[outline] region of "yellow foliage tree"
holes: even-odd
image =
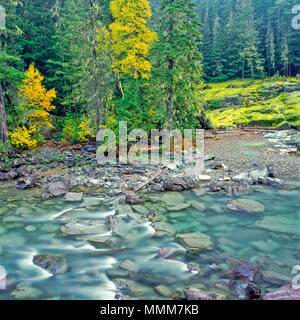
[[[23,84],[19,89],[19,95],[21,99],[21,108],[25,115],[25,120],[28,124],[31,129],[39,130],[40,126],[46,126],[53,127],[51,122],[50,111],[56,108],[52,103],[53,99],[56,97],[56,93],[55,89],[48,90],[42,84],[44,77],[40,73],[35,67],[32,63],[29,68],[25,73],[26,78],[23,80]]]
[[[112,65],[113,70],[117,73],[121,73],[129,75],[135,78],[148,78],[151,70],[151,65],[147,58],[150,47],[157,38],[157,34],[147,28],[147,21],[151,16],[151,11],[149,3],[147,0],[112,0],[110,5],[112,15],[115,20],[110,26],[112,41],[112,49],[115,55],[115,59]]]

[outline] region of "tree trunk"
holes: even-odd
[[[173,124],[173,103],[174,99],[173,82],[171,81],[167,90],[168,90],[167,109],[167,130],[170,131],[172,130]],[[173,34],[174,24],[172,18],[172,16],[170,20],[169,33],[169,42],[171,46],[173,41],[172,36],[173,38],[172,32]],[[168,65],[169,72],[172,74],[171,78],[173,79],[174,61],[172,58],[169,58]],[[171,3],[173,3],[173,0],[171,0]]]
[[[6,114],[4,100],[3,91],[1,81],[0,84],[0,142],[5,143],[7,142],[8,136],[8,132],[6,118]]]
[[[93,73],[94,89],[96,108],[96,127],[97,133],[99,130],[101,126],[102,128],[101,109],[101,104],[99,94],[98,76],[96,71],[97,69],[97,58],[96,37],[96,23],[95,10],[94,3],[92,0],[90,1],[91,13],[92,34],[93,38]]]

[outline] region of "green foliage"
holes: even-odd
[[[77,116],[73,113],[67,113],[65,117],[61,119],[56,122],[57,135],[56,139],[65,142],[71,142],[75,143],[77,142],[88,141],[89,138],[95,138],[94,132],[90,126],[90,121],[89,117],[85,114],[81,114]]]

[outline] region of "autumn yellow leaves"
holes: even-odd
[[[157,40],[157,34],[149,29],[147,27],[147,21],[151,16],[151,9],[148,1],[142,0],[135,1],[127,0],[113,0],[110,5],[112,15],[115,21],[110,25],[111,35],[111,48],[115,56],[112,67],[115,72],[131,76],[135,78],[148,78],[151,70],[151,65],[147,58],[150,46]]]
[[[29,68],[25,73],[25,77],[21,86],[19,89],[19,94],[22,116],[22,121],[23,125],[18,127],[12,132],[9,133],[10,141],[15,147],[22,148],[33,148],[38,145],[38,141],[42,138],[39,132],[40,128],[43,126],[53,127],[51,119],[50,112],[56,107],[51,103],[56,96],[56,92],[55,89],[47,90],[42,83],[44,78],[32,63]]]

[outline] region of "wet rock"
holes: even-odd
[[[229,292],[233,295],[237,297],[242,300],[252,300],[259,299],[261,295],[261,290],[256,284],[247,282],[248,281],[231,280],[223,279],[214,284],[219,288],[225,290]]]
[[[195,233],[184,234],[180,234],[176,236],[176,240],[177,240],[185,246],[190,253],[197,253],[205,250],[209,250],[213,248],[213,243],[211,242],[210,237],[202,233],[198,232],[193,232]]]
[[[184,290],[184,294],[188,301],[189,300],[226,300],[226,295],[221,294],[213,292],[209,292],[202,290],[194,288],[191,288]]]
[[[38,266],[45,270],[54,275],[65,273],[67,270],[67,263],[65,258],[56,256],[44,255],[38,255],[33,257],[33,263]]]
[[[257,181],[260,183],[266,185],[278,187],[283,185],[283,182],[279,179],[267,177],[265,178],[261,178]]]
[[[250,191],[250,187],[248,183],[245,181],[241,181],[239,185],[236,190],[237,193],[242,193]]]
[[[112,232],[116,232],[117,230],[118,225],[119,221],[118,217],[114,215],[110,215],[106,217],[106,223],[108,227],[108,231],[109,230]]]
[[[277,249],[274,245],[273,243],[265,241],[253,241],[255,242],[251,242],[251,244],[254,248],[266,253],[268,253],[272,252]]]
[[[264,296],[263,299],[264,300],[300,300],[300,288],[293,287],[292,285],[285,285],[283,286],[277,290]]]
[[[267,168],[265,168],[261,170],[257,170],[250,172],[249,177],[252,185],[253,184],[257,184],[260,179],[265,179],[267,177],[268,173],[268,172]]]
[[[121,216],[131,214],[133,214],[133,212],[132,208],[128,205],[119,205],[116,209],[116,214]]]
[[[154,289],[158,294],[164,297],[169,297],[172,293],[172,292],[168,287],[163,285],[158,285],[160,286],[156,286]]]
[[[94,234],[102,234],[107,232],[108,231],[106,226],[102,223],[98,221],[94,220],[82,220],[78,221],[74,220],[67,223],[61,227],[61,231],[66,235],[73,235]]]
[[[255,223],[256,227],[268,230],[275,232],[285,233],[292,234],[299,236],[300,232],[300,222],[296,220],[293,220],[288,217],[282,216],[277,216],[279,215],[275,216],[267,216],[260,220]]]
[[[132,206],[132,207],[134,211],[144,215],[147,215],[149,212],[149,210],[145,207],[141,205],[136,205]]]
[[[162,201],[168,206],[173,206],[177,204],[183,203],[185,199],[184,200],[184,196],[180,193],[174,193],[168,192],[170,193],[165,193],[161,198]]]
[[[120,268],[130,271],[137,272],[139,269],[139,265],[134,262],[130,260],[125,260],[121,262],[120,267]]]
[[[19,179],[16,185],[16,188],[19,189],[26,189],[35,187],[37,180],[37,175],[31,175],[33,176],[24,177]]]
[[[4,180],[13,180],[19,177],[19,172],[18,174],[17,170],[12,170],[4,174]]]
[[[117,288],[117,289],[121,291],[129,294],[135,296],[139,296],[144,294],[146,290],[145,289],[144,287],[133,281],[128,279],[124,279],[118,278],[120,279],[114,279],[113,281]]]
[[[256,265],[248,263],[241,263],[234,268],[229,270],[225,275],[231,278],[240,280],[244,281],[248,281],[253,282],[255,279],[258,269]]]
[[[69,193],[65,194],[64,200],[70,202],[81,202],[83,199],[83,193],[67,192]]]
[[[162,185],[156,184],[151,184],[149,187],[149,192],[164,192],[165,190],[165,189]]]
[[[11,296],[15,299],[22,300],[33,300],[39,298],[42,294],[42,292],[36,288],[25,285],[19,284],[16,289],[11,292]]]
[[[180,203],[178,204],[177,204],[168,208],[168,211],[181,211],[186,209],[190,207],[190,204],[188,203]]]
[[[85,197],[83,202],[80,204],[80,208],[87,208],[101,206],[103,204],[103,200],[102,198],[92,197]]]
[[[128,192],[125,197],[125,201],[127,204],[136,205],[134,204],[139,204],[141,201],[137,195],[133,192]]]
[[[267,176],[271,178],[278,178],[278,174],[276,169],[271,165],[267,167]]]
[[[248,173],[241,173],[232,177],[232,181],[237,182],[245,181],[247,182],[251,182],[251,178],[250,178]]]
[[[256,213],[260,213],[264,211],[264,206],[260,203],[254,200],[246,199],[238,199],[236,200],[231,200],[227,201],[227,208],[233,211],[245,212]]]
[[[27,232],[34,232],[38,229],[36,227],[32,225],[29,225],[24,228]]]
[[[166,222],[162,221],[160,222],[156,222],[152,224],[153,228],[156,230],[155,236],[172,235],[175,233],[171,225]]]
[[[290,277],[271,271],[263,271],[262,274],[262,280],[268,283],[276,285],[283,285],[289,283],[290,283],[291,280]]]
[[[218,192],[222,190],[224,190],[224,188],[221,183],[216,183],[218,182],[211,181],[209,185],[209,190],[212,192]]]
[[[170,177],[166,179],[163,183],[165,190],[170,191],[181,191],[191,189],[197,187],[198,183],[199,182],[195,179],[189,176],[184,176],[186,177]]]
[[[58,182],[52,182],[48,187],[46,190],[46,191],[43,196],[43,198],[46,198],[60,196],[64,195],[69,192],[69,186],[68,186],[61,181],[56,181]]]
[[[189,201],[188,200],[188,204],[189,204],[195,209],[198,211],[205,211],[206,207],[205,204],[204,204],[201,202],[193,200]]]

